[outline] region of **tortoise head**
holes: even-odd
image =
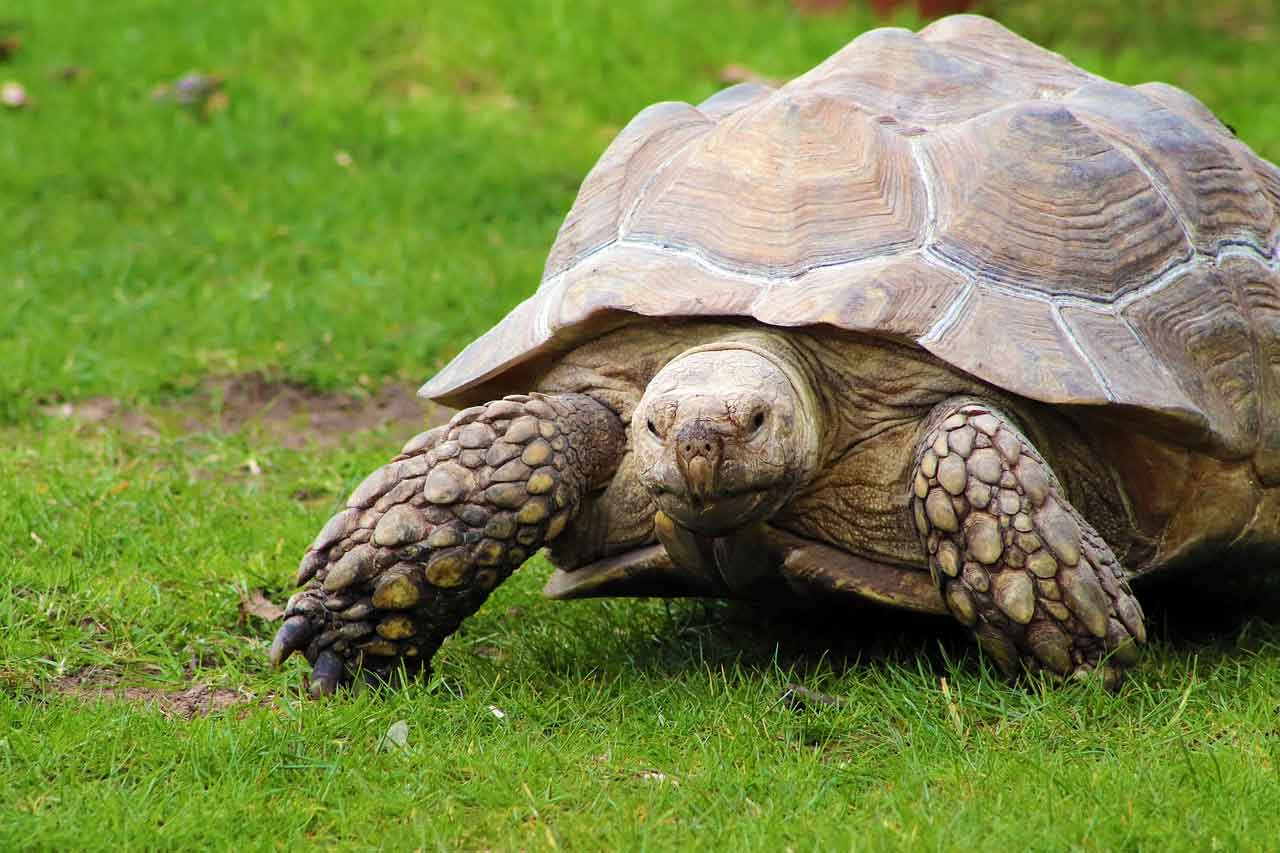
[[[725,342],[690,349],[668,363],[652,379],[632,418],[633,448],[638,457],[641,483],[652,493],[659,508],[680,525],[704,535],[717,536],[764,519],[776,512],[815,472],[819,462],[820,411],[808,378],[784,356],[748,343]]]

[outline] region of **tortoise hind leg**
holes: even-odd
[[[542,545],[560,535],[587,493],[611,477],[622,455],[626,430],[617,415],[587,395],[566,394],[553,396],[513,396],[459,412],[448,425],[416,436],[392,462],[372,473],[352,494],[344,511],[330,519],[302,560],[297,581],[306,587],[291,598],[270,652],[271,663],[278,665],[294,651],[302,651],[312,664],[312,695],[325,695],[359,672],[381,680],[401,671],[421,672],[444,639],[481,605],[491,591]]]
[[[1042,669],[1061,677],[1079,675],[1101,666],[1108,686],[1118,686],[1125,669],[1137,663],[1137,645],[1146,642],[1142,611],[1129,589],[1120,566],[1107,544],[1068,502],[1050,468],[1018,429],[994,408],[971,400],[953,400],[936,407],[916,457],[911,500],[917,528],[927,552],[931,572],[952,615],[972,630],[981,647],[1007,674]]]

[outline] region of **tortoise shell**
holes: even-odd
[[[742,317],[777,326],[825,325],[905,342],[997,387],[1044,403],[1121,407],[1235,457],[1258,452],[1259,469],[1280,475],[1280,418],[1263,415],[1280,407],[1280,170],[1251,152],[1193,96],[1164,83],[1122,86],[1092,75],[983,17],[954,15],[919,32],[885,28],[865,33],[818,67],[776,90],[757,85],[733,86],[697,106],[664,102],[643,110],[623,129],[588,176],[552,248],[538,291],[423,387],[422,395],[459,406],[495,395],[518,368],[640,317]]]

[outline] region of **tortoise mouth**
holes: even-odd
[[[666,491],[657,495],[655,499],[662,511],[683,527],[703,535],[720,536],[762,519],[770,509],[770,489],[754,488],[744,488],[714,495],[706,499]]]

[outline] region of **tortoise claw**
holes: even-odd
[[[294,652],[305,648],[318,629],[318,625],[311,619],[304,615],[294,615],[287,619],[276,633],[269,651],[269,659],[272,666],[278,667]]]
[[[326,555],[324,550],[309,549],[301,561],[295,577],[296,585],[301,586],[311,580],[318,570],[326,565]]]
[[[312,698],[319,698],[332,695],[335,691],[344,671],[344,664],[337,654],[326,649],[317,656],[311,673],[310,694]]]

